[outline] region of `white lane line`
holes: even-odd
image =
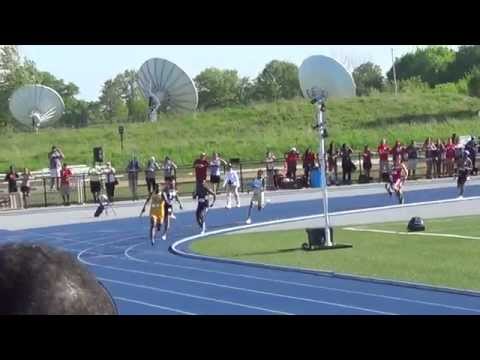
[[[168,263],[144,260],[133,257],[129,253],[132,249],[141,244],[134,244],[125,250],[124,254],[129,260],[145,263],[168,267],[178,268],[188,270],[192,270],[201,272],[210,273],[235,277],[264,281],[289,285],[330,291],[379,298],[391,300],[425,305],[472,312],[480,313],[480,309],[469,308],[458,306],[412,299],[394,296],[383,295],[374,293],[353,290],[317,285],[296,282],[284,280],[274,279],[257,276],[213,270],[209,270],[202,268],[190,266],[179,265]]]
[[[408,232],[388,230],[374,229],[366,229],[354,227],[344,227],[343,230],[361,232],[371,232],[375,233],[394,234],[398,235],[421,236],[445,237],[450,238],[458,238],[465,239],[480,240],[480,237],[462,235],[452,234],[439,233],[423,232]]]
[[[132,287],[144,289],[176,295],[208,301],[242,307],[266,312],[279,314],[284,315],[293,315],[293,314],[261,307],[254,306],[220,299],[216,298],[206,297],[198,295],[170,290],[155,287],[116,280],[100,277],[97,278],[103,282],[109,282]]]
[[[30,230],[20,230],[26,233],[26,235],[38,237],[43,238],[47,240],[51,240],[46,244],[56,245],[53,243],[57,241],[62,241],[67,243],[65,245],[90,244],[94,244],[96,241],[101,240],[110,239],[112,236],[103,236],[95,238],[95,240],[84,240],[86,239],[78,240],[73,239],[70,237],[60,237],[51,235],[47,235]],[[82,236],[84,237],[93,235],[97,234],[94,232],[92,233],[83,233]]]
[[[186,315],[197,315],[196,313],[188,312],[181,310],[164,306],[162,306],[145,302],[133,299],[126,298],[122,297],[114,297],[115,300],[138,304],[146,306],[160,309],[176,313],[178,313]]]
[[[307,302],[338,307],[345,308],[367,312],[388,315],[397,315],[394,313],[381,311],[367,308],[348,305],[338,303],[319,300],[276,293],[251,289],[247,288],[231,286],[217,283],[190,279],[181,277],[149,272],[138,270],[130,269],[114,266],[104,265],[89,263],[89,265],[119,271],[163,278],[210,286],[223,288],[233,290],[252,293],[269,296],[289,299],[297,301]]]

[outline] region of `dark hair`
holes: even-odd
[[[41,244],[31,244],[11,243],[0,246],[0,314],[30,314],[89,315],[113,315],[118,313],[114,301],[104,286],[98,282],[93,274],[72,255],[65,251]]]

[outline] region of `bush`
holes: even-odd
[[[456,83],[450,83],[445,83],[436,85],[434,89],[435,92],[444,93],[459,93],[459,89]]]
[[[473,97],[480,97],[480,68],[476,67],[468,76],[467,84],[468,90],[468,94]]]
[[[422,81],[420,77],[418,76],[403,80],[398,82],[398,87],[400,92],[408,93],[417,92],[425,92],[429,90],[430,88],[428,84]]]

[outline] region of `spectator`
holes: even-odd
[[[274,178],[275,164],[276,158],[274,154],[270,151],[269,150],[266,154],[265,162],[266,166],[267,182],[267,189],[271,190],[272,189],[277,189],[277,186],[275,185]]]
[[[97,203],[99,202],[99,198],[102,187],[101,184],[102,171],[101,171],[100,167],[96,166],[89,169],[89,171],[90,189],[93,197],[94,202]]]
[[[240,200],[238,190],[240,183],[239,178],[237,172],[233,169],[231,164],[227,164],[227,172],[225,176],[223,187],[226,188],[226,199],[227,197],[226,206],[227,209],[231,208],[231,196],[233,192],[235,199],[237,207],[240,207]]]
[[[442,176],[442,164],[444,156],[444,151],[445,151],[443,142],[439,139],[438,138],[435,144],[436,149],[434,152],[434,157],[433,161],[434,165],[434,173],[437,178]]]
[[[435,145],[432,142],[431,138],[429,136],[425,141],[423,148],[425,153],[426,165],[426,175],[427,179],[431,179],[432,177],[433,160],[435,155],[436,149]]]
[[[118,181],[115,174],[116,174],[115,168],[112,167],[111,162],[107,162],[106,164],[106,168],[104,169],[104,173],[106,177],[105,180],[105,185],[108,199],[110,203],[114,201],[115,186],[118,185]]]
[[[275,169],[274,172],[273,178],[273,182],[274,190],[278,190],[279,189],[283,179],[283,175],[281,173],[279,169]]]
[[[51,315],[116,315],[117,311],[114,301],[104,286],[96,280],[95,276],[71,254],[65,251],[40,244],[12,243],[0,246],[0,315],[7,315],[22,314]]]
[[[63,201],[63,205],[68,206],[70,205],[71,182],[71,178],[73,175],[72,171],[68,168],[66,163],[64,163],[60,174],[61,186],[60,190]]]
[[[335,147],[335,143],[331,142],[327,151],[327,160],[328,164],[329,182],[331,186],[333,184],[333,181],[336,185],[338,182],[338,171],[337,162],[338,152]],[[333,173],[333,178],[332,176]]]
[[[53,187],[56,183],[56,189],[59,190],[60,188],[60,174],[62,167],[62,160],[64,160],[64,155],[60,148],[55,147],[57,146],[52,146],[52,150],[48,154],[49,161],[50,177],[51,177],[50,190],[53,190]]]
[[[296,176],[297,162],[299,159],[299,154],[296,149],[295,147],[292,147],[289,152],[285,154],[285,158],[287,167],[287,172],[286,176],[291,179],[296,180]]]
[[[220,158],[218,153],[214,151],[212,159],[209,164],[210,172],[210,181],[212,184],[213,191],[216,195],[217,193],[220,181],[221,167],[222,163],[224,166],[228,165],[227,163],[224,159]]]
[[[15,169],[13,165],[9,167],[9,171],[6,175],[4,179],[4,181],[8,181],[8,188],[10,203],[11,208],[13,209],[17,209],[18,207],[17,201],[18,193],[17,182],[19,178],[19,176]],[[21,198],[19,201],[21,202]]]
[[[455,157],[455,146],[452,140],[453,139],[449,137],[447,145],[445,147],[446,170],[447,175],[451,177],[454,173]]]
[[[405,150],[400,141],[398,140],[396,140],[395,144],[391,150],[390,152],[392,155],[392,160],[394,164],[395,164],[402,159],[403,159],[405,151]]]
[[[171,182],[175,180],[176,180],[176,175],[177,165],[173,162],[175,161],[171,160],[169,156],[166,156],[162,167],[164,171],[164,181],[167,182]]]
[[[382,139],[382,140],[377,149],[379,156],[379,180],[381,181],[386,177],[388,176],[389,172],[389,161],[388,156],[390,152],[390,149],[387,143],[386,144],[386,139]]]
[[[370,172],[372,167],[371,154],[371,152],[367,144],[366,146],[365,144],[363,154],[362,153],[362,158],[363,168],[365,172],[366,179],[369,181],[371,180],[370,176]]]
[[[136,157],[136,155],[133,155],[127,166],[126,170],[128,174],[128,179],[130,191],[131,191],[133,200],[137,200],[138,198],[137,192],[138,188],[138,174],[141,169],[140,165]]]
[[[418,155],[418,147],[416,146],[414,141],[412,140],[410,144],[406,149],[406,152],[408,160],[408,177],[414,176],[416,175],[416,171]]]
[[[195,176],[197,185],[202,183],[207,177],[207,172],[209,164],[208,159],[207,161],[206,153],[201,153],[200,157],[194,161],[193,168],[194,166],[195,172]]]
[[[472,174],[477,174],[476,164],[477,146],[476,141],[475,143],[475,138],[472,136],[465,146],[465,148],[468,152],[469,153],[469,157],[472,163]]]
[[[160,169],[159,165],[156,161],[155,157],[152,156],[148,162],[147,164],[145,174],[146,172],[146,182],[149,195],[150,193],[151,195],[154,190],[156,185],[156,171]]]
[[[352,149],[345,144],[343,144],[340,151],[340,156],[342,160],[342,178],[343,184],[347,184],[345,183],[351,184],[351,173],[353,169],[353,164],[351,160]]]
[[[315,156],[314,152],[312,152],[310,147],[308,148],[307,148],[302,158],[305,178],[305,186],[309,188],[310,180],[310,173],[313,168],[315,165]]]
[[[28,208],[30,204],[30,200],[31,182],[33,179],[33,177],[29,169],[25,168],[23,173],[21,177],[21,189],[23,200],[24,208]]]

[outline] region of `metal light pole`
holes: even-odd
[[[318,129],[320,141],[319,149],[321,172],[321,176],[323,196],[324,217],[325,223],[325,246],[331,247],[332,245],[330,234],[330,225],[328,211],[328,194],[326,180],[326,172],[325,149],[325,139],[328,135],[326,124],[326,118],[325,114],[326,110],[326,96],[324,91],[322,95],[317,101],[313,100],[316,104],[317,108],[317,123],[316,128]]]
[[[391,48],[392,60],[392,65],[394,80],[395,91],[395,95],[399,94],[398,93],[398,90],[396,76],[395,62],[394,57],[393,48]]]

